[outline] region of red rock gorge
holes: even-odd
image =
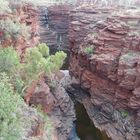
[[[47,9],[47,24],[48,28],[46,32],[43,28],[45,36],[41,33],[42,39],[48,40],[48,45],[51,47],[58,48],[63,50],[68,49],[70,54],[69,61],[69,70],[72,78],[71,85],[66,88],[67,92],[71,95],[84,106],[90,118],[97,128],[107,133],[108,137],[114,140],[139,140],[140,134],[139,127],[140,129],[140,99],[139,95],[140,91],[140,74],[139,70],[140,68],[139,64],[140,60],[140,15],[139,17],[140,12],[137,7],[132,7],[128,8],[119,6],[113,6],[103,7],[92,5],[86,5],[75,7],[64,5],[60,5],[58,6],[52,6]]]
[[[69,29],[70,49],[70,71],[71,75],[77,79],[79,86],[78,88],[70,91],[70,92],[75,94],[80,101],[85,107],[91,119],[94,123],[100,130],[104,131],[114,140],[138,140],[140,137],[140,130],[139,132],[140,124],[140,71],[140,27],[139,29],[140,21],[140,12],[136,9],[122,9],[122,7],[115,7],[100,8],[93,6],[86,6],[75,9],[71,11],[71,21]],[[78,89],[80,86],[81,94]],[[88,95],[85,93],[88,92]]]
[[[44,4],[35,5],[24,0],[24,4],[21,6],[12,4],[12,7],[16,7],[12,13],[5,14],[1,13],[2,6],[0,6],[0,51],[7,48],[12,45],[19,58],[20,70],[14,68],[14,72],[18,71],[16,75],[12,74],[12,80],[7,80],[0,84],[0,98],[4,84],[10,81],[7,86],[13,86],[10,88],[16,96],[16,84],[23,83],[20,98],[22,98],[25,107],[21,109],[24,113],[22,120],[32,120],[26,127],[26,133],[20,140],[140,140],[140,4],[139,0],[121,0],[117,1],[113,0],[84,0],[52,1],[40,0]],[[26,39],[27,35],[5,39],[3,36],[5,30],[1,26],[1,21],[8,18],[12,19],[19,18],[19,24],[24,24],[30,28],[30,36]],[[10,65],[10,59],[1,63],[3,57],[0,57],[0,79],[3,66],[7,62],[10,70],[13,65]],[[0,126],[0,140],[18,140],[9,138],[2,134],[3,127]],[[5,120],[1,115],[3,110],[0,105],[0,125]],[[31,81],[32,75],[25,75],[31,72],[35,69],[37,73]],[[27,62],[29,56],[25,52],[33,49],[35,50],[29,53],[34,55]],[[15,84],[14,78],[19,76],[24,81],[19,81]],[[58,62],[63,68],[56,70],[57,66],[52,65]],[[66,62],[63,64],[62,58],[67,55]],[[25,70],[30,66],[33,65],[28,71]],[[5,0],[10,3],[13,0]],[[58,56],[61,52],[64,56]],[[48,116],[49,120],[43,120]],[[24,83],[25,78],[29,79]],[[15,116],[9,113],[8,116]],[[5,1],[0,0],[1,4]],[[44,70],[48,69],[48,73]],[[43,49],[45,45],[46,50]]]

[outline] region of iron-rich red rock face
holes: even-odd
[[[41,42],[45,42],[49,45],[48,46],[54,49],[58,49],[56,48],[63,50],[67,50],[69,45],[68,36],[69,18],[69,14],[72,7],[70,5],[66,5],[66,4],[64,5],[56,5],[46,8],[41,7],[41,12],[40,19],[42,27],[40,30],[40,34],[41,38],[40,40]]]
[[[54,135],[59,140],[66,140],[70,137],[72,129],[73,129],[73,122],[74,122],[76,118],[74,109],[74,105],[72,101],[66,92],[64,88],[61,87],[60,83],[51,91],[48,85],[43,81],[41,81],[36,88],[35,92],[31,98],[30,103],[30,104],[38,106],[39,105],[41,106],[45,114],[46,112],[47,114],[53,123],[55,134],[51,134]],[[54,140],[53,137],[52,140]]]
[[[71,20],[69,36],[70,38],[70,47],[71,51],[70,64],[70,70],[73,76],[80,80],[81,87],[89,90],[91,97],[89,99],[93,106],[99,106],[103,108],[105,103],[109,103],[114,109],[119,110],[121,109],[126,110],[129,112],[133,112],[132,119],[135,115],[139,119],[138,115],[140,111],[140,27],[139,29],[140,21],[140,12],[136,9],[125,11],[121,10],[121,13],[119,13],[120,8],[106,8],[86,7],[82,7],[71,12]],[[92,53],[85,51],[85,47],[92,48]],[[116,136],[109,133],[113,140],[118,140]],[[132,139],[137,140],[138,138],[138,134]],[[119,139],[127,138],[126,133],[124,133],[125,136]]]
[[[32,5],[28,4],[27,4],[17,7],[16,12],[8,14],[2,15],[0,15],[0,19],[4,19],[8,18],[12,20],[16,17],[18,17],[21,24],[24,24],[30,29],[26,31],[28,33],[26,33],[27,35],[26,37],[21,35],[16,38],[17,39],[13,38],[3,39],[2,42],[1,41],[3,47],[12,46],[16,49],[18,53],[21,57],[22,58],[27,48],[36,46],[39,42],[38,29],[39,25],[38,20],[38,11],[36,7]],[[0,36],[4,35],[3,34],[3,32],[0,32]],[[31,36],[29,35],[29,39],[28,36],[27,38],[28,34],[32,34],[31,35]]]

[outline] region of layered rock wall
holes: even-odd
[[[139,128],[140,128],[140,85],[140,30],[139,26],[140,22],[139,9],[134,9],[124,10],[120,7],[103,8],[89,7],[85,7],[77,8],[71,12],[71,21],[69,34],[70,38],[70,47],[71,51],[70,64],[70,69],[71,75],[75,77],[79,82],[81,88],[89,92],[89,96],[85,97],[81,100],[85,106],[91,119],[94,121],[95,125],[101,129],[106,131],[109,137],[110,137],[114,140],[125,140],[123,139],[132,140],[138,140],[140,136]],[[80,96],[84,95],[79,93],[75,91]]]
[[[40,41],[41,42],[47,43],[49,47],[53,49],[64,50],[68,50],[69,44],[68,36],[69,18],[69,14],[72,7],[70,5],[66,5],[66,4],[64,5],[56,5],[48,7],[41,7],[40,16],[40,25],[41,23],[40,36],[41,36]]]
[[[55,139],[51,139],[54,140],[69,140],[67,139],[74,140],[79,140],[79,138],[77,136],[75,130],[73,133],[74,126],[74,122],[76,119],[75,111],[73,102],[72,101],[68,95],[66,91],[61,85],[60,83],[56,84],[58,85],[52,88],[49,87],[47,82],[43,81],[41,81],[38,85],[35,92],[31,98],[30,104],[37,106],[40,105],[46,115],[48,115],[52,123],[53,128],[55,133],[54,132]],[[53,135],[53,134],[54,133],[50,134]]]

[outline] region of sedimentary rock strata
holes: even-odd
[[[140,30],[139,26],[140,22],[139,10],[137,9],[122,10],[120,7],[102,8],[91,7],[84,6],[86,7],[77,8],[71,12],[71,20],[69,36],[70,38],[70,47],[71,51],[70,64],[70,69],[71,75],[75,77],[79,82],[81,88],[89,91],[90,96],[82,100],[91,118],[95,123],[101,130],[105,130],[110,137],[114,140],[122,140],[126,139],[128,140],[132,139],[134,140],[138,140],[140,135],[139,129],[140,125],[139,121],[140,103],[140,63]],[[92,52],[86,51],[86,48],[91,48]]]
[[[59,84],[54,88],[49,88],[49,87],[43,80],[38,86],[36,89],[36,90],[31,99],[30,104],[38,106],[39,105],[40,105],[46,114],[47,115],[48,115],[52,123],[52,125],[54,129],[54,133],[51,134],[54,135],[56,139],[57,140],[67,140],[74,135],[75,132],[73,133],[74,122],[76,119],[74,107],[74,105],[72,101],[63,87]],[[74,140],[78,139],[76,135],[75,134]]]
[[[55,6],[45,7],[41,7],[40,14],[40,26],[41,24],[40,33],[40,37],[41,35],[40,41],[43,42],[47,43],[50,48],[55,49],[64,50],[68,50],[69,44],[68,36],[69,18],[70,11],[72,7],[69,5],[53,5]]]

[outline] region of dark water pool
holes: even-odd
[[[78,102],[74,100],[72,96],[71,99],[72,97],[72,101],[73,99],[75,103],[76,115],[77,119],[75,123],[74,128],[72,131],[72,136],[67,140],[80,140],[76,137],[77,134],[80,139],[81,140],[110,140],[112,139],[108,138],[105,132],[102,132],[96,128],[95,127],[93,123],[90,119],[84,107],[81,103]],[[67,53],[68,56],[64,64],[62,69],[65,70],[65,69],[67,70],[69,66],[69,52],[67,51],[64,52]],[[55,54],[57,50],[51,48],[50,51],[51,54]],[[75,131],[75,125],[76,127],[76,134]]]
[[[91,121],[84,107],[81,103],[77,102],[76,101],[75,107],[76,111],[77,119],[75,123],[76,123],[76,129],[78,137],[82,140],[112,140],[110,139],[109,139],[105,133],[106,132],[102,132],[97,129]]]

